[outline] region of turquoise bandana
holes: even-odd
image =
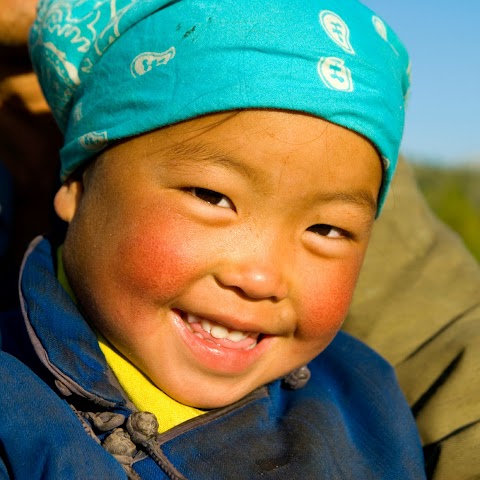
[[[31,31],[31,56],[48,102],[65,137],[65,144],[61,152],[62,180],[95,156],[110,143],[204,114],[246,108],[275,108],[309,113],[348,128],[365,136],[376,146],[384,160],[385,174],[380,199],[381,207],[394,171],[404,125],[404,101],[409,85],[409,63],[406,51],[392,30],[366,7],[354,0],[40,0],[38,18]]]

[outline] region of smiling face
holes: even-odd
[[[379,157],[369,141],[351,131],[308,115],[274,111],[244,111],[206,116],[125,141],[102,154],[84,180],[84,191],[79,181],[65,185],[56,196],[56,210],[70,224],[63,251],[66,272],[83,310],[103,335],[162,390],[180,402],[205,409],[228,405],[257,388],[309,362],[330,343],[345,317],[370,236],[382,174]]]

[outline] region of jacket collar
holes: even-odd
[[[55,377],[57,386],[65,393],[75,393],[107,408],[125,406],[126,400],[118,387],[112,385],[113,378],[98,344],[96,336],[70,297],[57,280],[54,260],[55,254],[49,241],[42,237],[37,237],[30,245],[23,262],[20,274],[19,291],[21,308],[31,342],[40,360]]]

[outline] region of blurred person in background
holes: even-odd
[[[458,237],[435,217],[424,201],[408,164],[401,158],[394,182],[382,215],[377,223],[350,312],[344,325],[345,330],[371,346],[393,364],[417,421],[423,441],[428,475],[432,480],[463,480],[479,478],[480,470],[480,381],[477,374],[480,361],[480,268]],[[31,67],[26,46],[29,27],[34,17],[36,0],[0,0],[0,309],[13,307],[17,301],[16,280],[22,256],[30,240],[38,234],[55,230],[52,202],[54,192],[58,186],[58,151],[62,138],[51,117]]]
[[[61,144],[61,136],[57,127],[51,116],[30,63],[27,47],[28,32],[36,11],[36,0],[0,0],[0,220],[0,308],[5,309],[15,306],[17,301],[16,287],[19,265],[29,242],[37,235],[50,230],[54,217],[52,203],[54,193],[58,184],[58,150]]]
[[[351,308],[343,329],[363,341],[376,350],[394,366],[401,385],[415,416],[423,442],[428,478],[436,480],[467,480],[480,478],[480,381],[479,377],[480,353],[480,266],[465,246],[459,236],[441,222],[433,213],[419,190],[410,167],[404,160],[400,159],[390,193],[381,216],[377,220]]]

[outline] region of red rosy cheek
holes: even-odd
[[[122,268],[125,281],[129,287],[142,296],[149,292],[154,292],[156,300],[169,299],[178,295],[195,273],[197,264],[199,260],[194,243],[188,241],[185,228],[181,223],[173,221],[163,221],[159,224],[157,216],[157,222],[153,224],[146,222],[139,223],[131,230],[135,233],[126,237],[118,244],[118,258],[129,259],[128,263],[124,263]]]
[[[315,285],[310,285],[308,290],[311,294],[304,298],[302,310],[304,315],[304,321],[301,326],[303,335],[308,338],[317,337],[321,337],[335,334],[339,329],[348,311],[351,301],[355,284],[355,276],[352,277],[344,272],[334,274],[331,272],[327,275],[328,279],[324,278]]]

